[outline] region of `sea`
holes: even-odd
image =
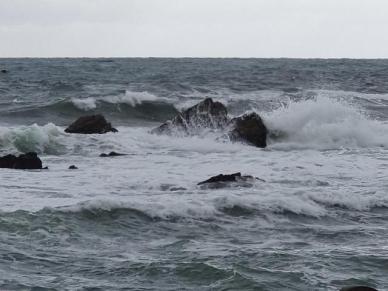
[[[59,59],[0,59],[0,68],[8,71],[0,74],[0,156],[36,151],[48,170],[26,170],[0,169],[0,290],[276,290],[340,290],[343,286],[364,285],[388,291],[388,60],[318,59],[226,59],[164,58],[63,58]],[[208,97],[225,104],[231,117],[254,111],[260,115],[268,129],[268,146],[263,149],[239,142],[230,142],[209,131],[193,136],[172,136],[151,134],[151,129]],[[120,132],[98,135],[67,134],[63,130],[79,116],[102,113]],[[216,188],[199,187],[197,183],[219,174],[230,174],[236,172],[260,178],[251,184]],[[100,154],[113,151],[127,155],[101,159]],[[78,170],[68,170],[74,164]]]

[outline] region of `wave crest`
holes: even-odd
[[[291,102],[285,106],[265,115],[265,121],[270,130],[270,146],[273,148],[302,148],[335,149],[345,147],[362,147],[377,146],[388,147],[388,125],[380,121],[370,119],[359,109],[353,105],[327,97],[318,97],[313,99]]]
[[[33,152],[51,154],[57,154],[64,148],[59,141],[59,137],[64,134],[59,128],[50,122],[49,124],[42,126],[36,124],[14,128],[0,127],[0,150],[7,152],[11,151],[12,152],[16,151],[25,153],[28,152]]]
[[[135,92],[127,90],[124,95],[112,96],[97,98],[90,97],[86,98],[72,98],[71,101],[76,108],[86,111],[96,109],[100,103],[121,104],[126,104],[135,107],[142,104],[144,102],[154,102],[152,101],[166,102],[166,99],[160,98],[155,95],[145,91],[141,92]]]

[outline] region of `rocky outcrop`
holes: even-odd
[[[231,130],[228,134],[229,138],[233,141],[241,141],[246,142],[260,148],[265,148],[267,144],[266,142],[268,131],[261,118],[258,114],[254,113],[249,113],[251,114],[246,114],[236,118],[232,119],[231,124]]]
[[[124,156],[127,154],[118,153],[113,151],[108,154],[106,154],[104,153],[100,154],[100,157],[113,157],[120,156]]]
[[[195,135],[206,129],[221,131],[232,141],[244,142],[262,148],[266,147],[267,143],[266,143],[268,131],[263,121],[259,115],[255,113],[249,113],[229,120],[226,107],[221,102],[214,102],[210,97],[180,113],[174,118],[166,122],[160,126],[152,130],[151,133],[173,135]]]
[[[103,134],[109,132],[117,132],[117,129],[113,128],[110,123],[106,120],[104,116],[100,114],[96,115],[84,116],[79,118],[68,127],[64,131],[68,133],[87,134]]]
[[[78,167],[74,165],[71,165],[71,167],[70,165],[68,169],[70,170],[74,170],[78,169]]]
[[[264,181],[264,180],[248,175],[243,175],[239,172],[231,174],[222,174],[215,176],[212,177],[204,181],[198,183],[197,185],[202,186],[206,186],[210,188],[221,188],[229,186],[233,184],[237,186],[247,187],[251,187],[255,181],[260,180],[260,181]]]
[[[204,181],[198,183],[197,185],[201,185],[209,183],[224,182],[238,182],[236,181],[242,177],[242,176],[240,172],[236,173],[223,175],[225,174],[220,174],[216,176],[212,176],[212,177]]]
[[[227,109],[221,102],[215,102],[210,98],[208,98],[178,114],[177,116],[151,131],[152,133],[161,134],[171,134],[175,133],[187,135],[191,134],[195,134],[204,129],[223,129],[228,122]]]
[[[8,155],[1,157],[0,158],[0,168],[22,169],[42,169],[42,162],[37,155],[37,153],[31,152],[30,153],[22,154],[17,157],[17,156],[12,155]]]
[[[1,69],[0,72],[3,73],[8,73],[8,70],[4,69]]]

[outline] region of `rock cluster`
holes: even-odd
[[[0,158],[0,168],[22,169],[42,169],[42,162],[35,152],[29,152],[29,153],[18,155],[20,156],[11,155],[11,154],[1,157]]]
[[[259,115],[255,113],[249,113],[229,120],[227,109],[221,102],[215,102],[210,98],[208,98],[180,113],[171,120],[167,121],[158,127],[152,130],[151,133],[173,135],[171,134],[186,135],[191,135],[196,134],[205,129],[224,131],[231,141],[238,141],[245,142],[254,146],[263,148],[267,145],[266,140],[268,131],[263,121]]]

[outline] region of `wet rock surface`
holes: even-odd
[[[33,152],[29,152],[29,153],[18,155],[20,156],[10,155],[5,155],[7,156],[0,157],[0,168],[22,169],[42,169],[42,162],[38,156],[37,153]]]
[[[99,157],[115,157],[120,156],[124,156],[127,154],[118,153],[113,151],[107,154],[105,153],[100,154]]]
[[[213,176],[208,179],[198,183],[197,185],[199,186],[211,188],[221,188],[228,187],[234,185],[234,186],[249,187],[253,186],[253,182],[260,181],[264,182],[264,180],[248,175],[243,175],[239,172],[231,174],[220,174],[216,176]]]
[[[229,139],[234,142],[242,142],[262,148],[266,147],[266,143],[268,131],[263,121],[259,115],[255,113],[244,114],[244,115],[231,119],[228,116],[227,108],[221,102],[215,102],[210,98],[208,98],[180,113],[171,120],[167,121],[160,126],[152,130],[151,133],[157,134],[176,135],[195,135],[206,129],[208,130],[223,131]]]
[[[179,133],[187,135],[196,134],[199,130],[207,128],[210,129],[222,129],[226,125],[228,121],[227,110],[223,104],[219,102],[215,102],[210,98],[208,98],[178,114],[177,116],[151,131],[152,133],[161,134],[168,134]]]
[[[267,146],[266,138],[267,138],[268,131],[261,118],[258,114],[254,113],[249,113],[251,114],[246,114],[231,120],[232,130],[228,134],[229,138],[233,141],[241,141],[246,142],[253,145],[257,147],[264,148]]]
[[[82,116],[75,121],[69,126],[64,131],[68,133],[87,134],[103,134],[109,132],[118,132],[117,129],[113,128],[111,124],[107,121],[103,115],[100,114],[96,115]]]

